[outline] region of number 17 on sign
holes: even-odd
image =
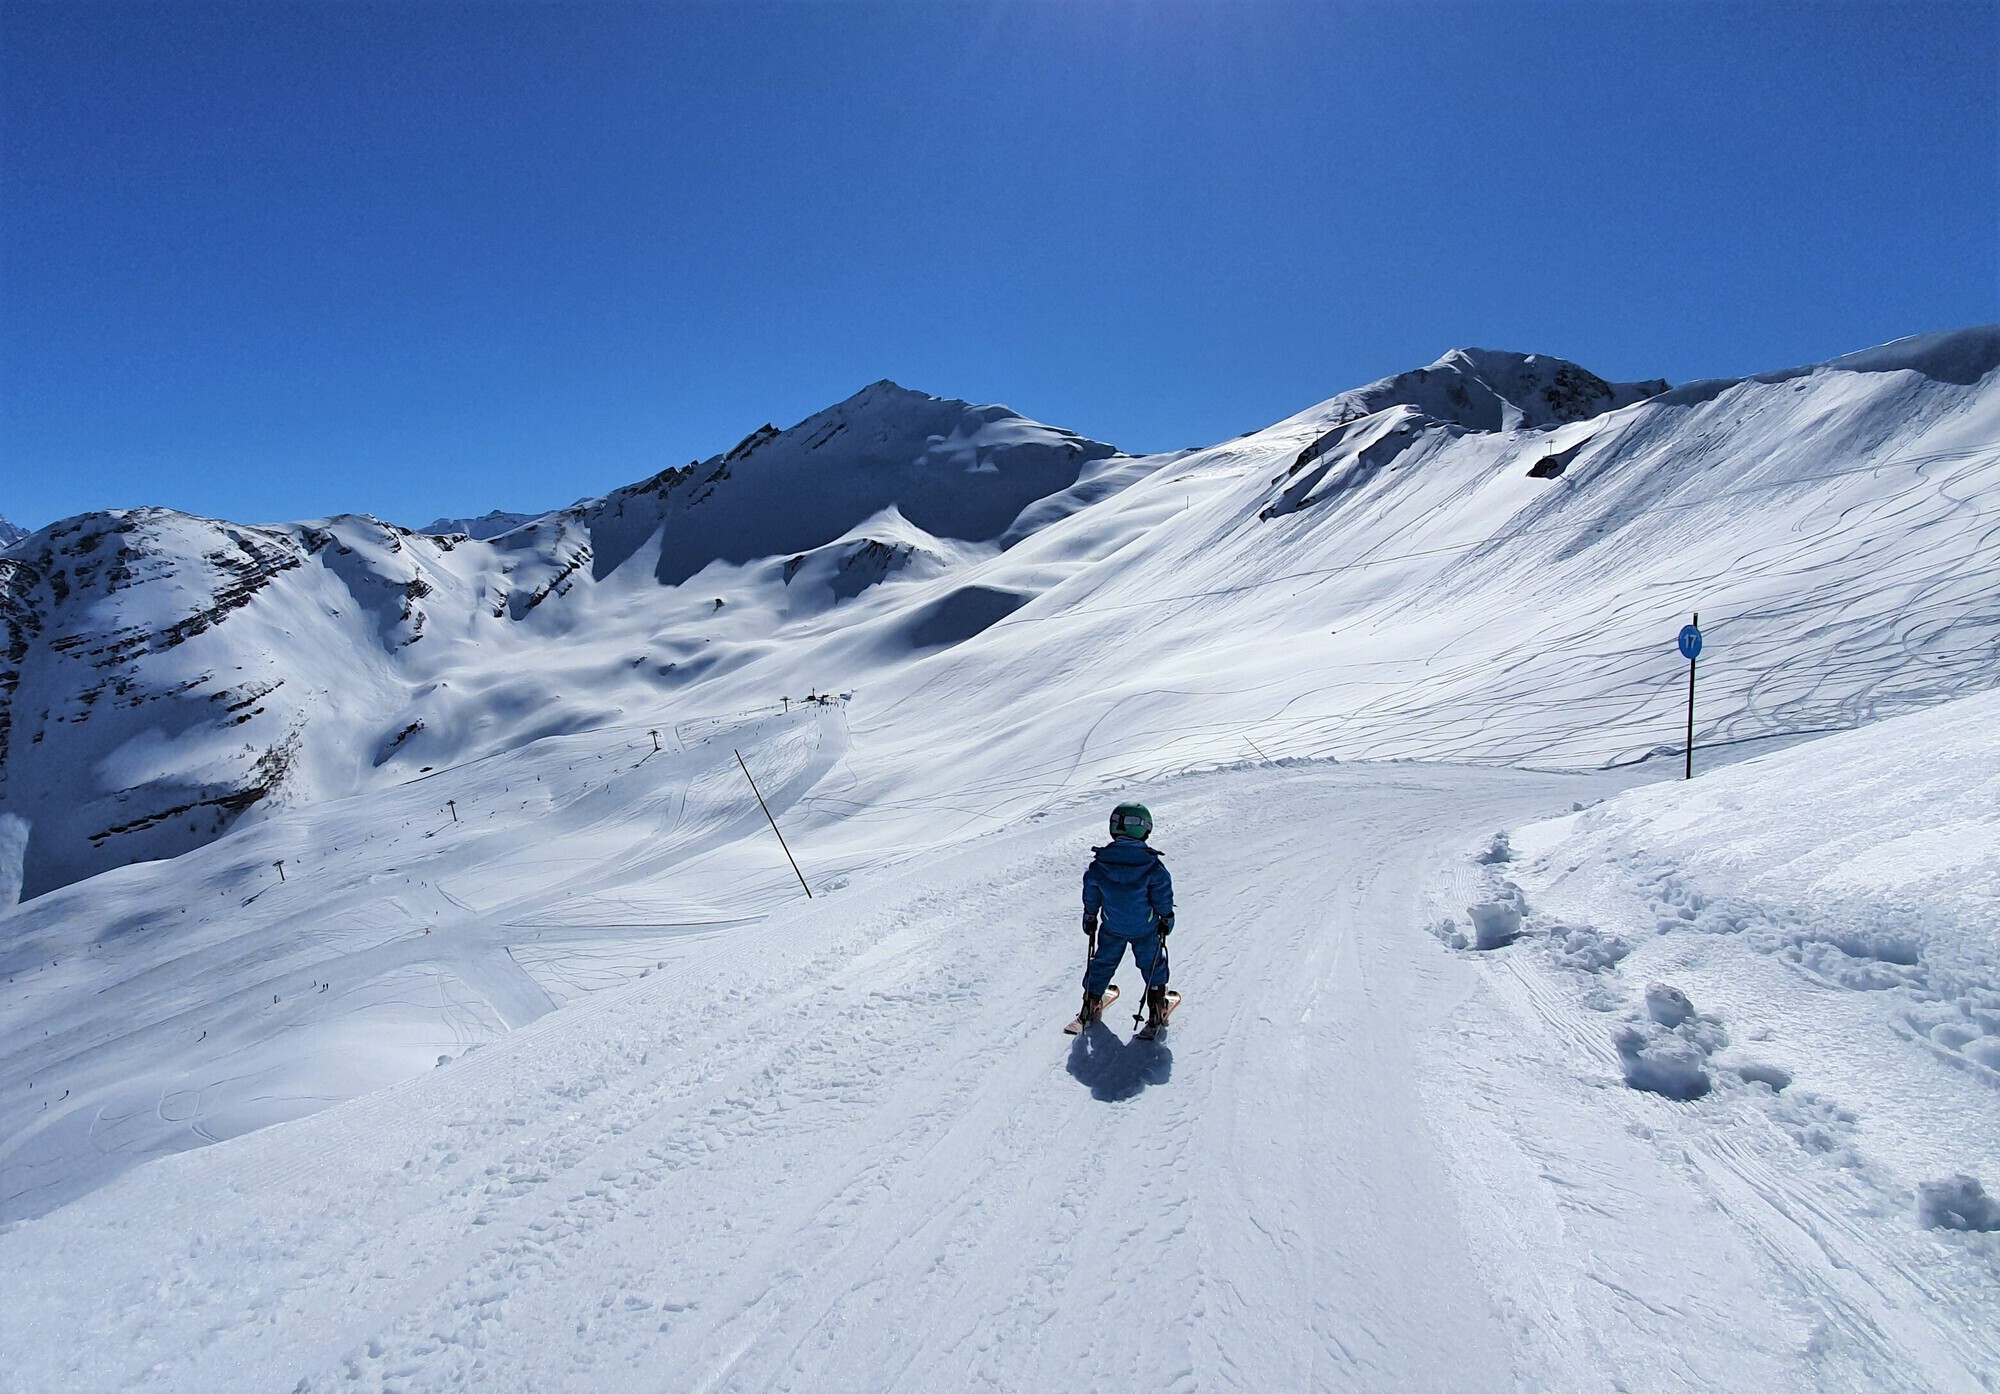
[[[1690,624],[1683,626],[1678,635],[1678,649],[1689,663],[1687,718],[1687,737],[1685,749],[1685,779],[1692,779],[1692,756],[1694,744],[1694,716],[1696,661],[1702,649],[1703,640],[1698,624],[1698,611]]]

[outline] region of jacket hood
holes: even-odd
[[[1128,837],[1116,837],[1106,844],[1093,849],[1099,860],[1130,860],[1137,862],[1160,858],[1161,853],[1148,842]]]
[[[1134,839],[1120,838],[1095,849],[1095,861],[1106,881],[1121,886],[1136,886],[1142,884],[1154,866],[1162,860],[1159,852],[1148,844]]]

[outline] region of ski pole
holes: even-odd
[[[1083,1007],[1080,1012],[1080,1017],[1087,1016],[1092,996],[1088,991],[1087,984],[1091,965],[1095,959],[1098,943],[1098,926],[1093,922],[1088,932],[1085,978],[1085,985],[1083,991]]]
[[[1160,975],[1163,980],[1170,978],[1170,964],[1167,945],[1167,933],[1160,933],[1157,937],[1158,941],[1156,954]],[[1141,1010],[1135,1013],[1134,1019],[1135,1029],[1143,1019],[1146,1008],[1150,1003],[1152,992],[1152,985],[1149,981]]]

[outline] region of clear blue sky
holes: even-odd
[[[1138,3],[352,3],[6,0],[0,14],[0,513],[32,526],[90,508],[156,503],[253,522],[362,510],[414,525],[442,513],[554,507],[720,449],[767,420],[785,426],[883,376],[941,395],[999,402],[1136,451],[1214,442],[1464,343],[1556,353],[1612,377],[1731,375],[1811,361],[1908,333],[2000,319],[2000,11],[1994,4]]]

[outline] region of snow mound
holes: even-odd
[[[893,581],[920,581],[936,578],[967,558],[966,550],[909,523],[894,506],[867,520],[842,539],[799,553],[784,561],[780,575],[788,596],[787,613],[797,614],[854,600],[871,589]]]
[[[1706,1095],[1718,1074],[1836,1102],[1853,1115],[1851,1148],[1908,1193],[1924,1178],[2000,1163],[2000,873],[2000,690],[1757,757],[1704,775],[1635,789],[1590,810],[1514,832],[1517,862],[1509,868],[1548,916],[1598,925],[1633,944],[1609,983],[1655,977],[1615,1040],[1625,1076],[1633,1086],[1684,1099]],[[1753,1058],[1728,1054],[1721,1019],[1738,1039],[1755,1044]],[[1717,1004],[1717,1016],[1695,1012],[1692,998]]]
[[[1678,1031],[1647,1031],[1631,1026],[1618,1033],[1616,1043],[1627,1083],[1636,1089],[1679,1101],[1696,1100],[1708,1094],[1713,1085],[1706,1067],[1715,1045],[1700,1033]]]
[[[1644,995],[1644,1015],[1617,1031],[1615,1041],[1626,1082],[1635,1089],[1680,1101],[1689,1101],[1706,1096],[1714,1085],[1708,1070],[1711,1057],[1729,1041],[1720,1021],[1697,1012],[1685,991],[1666,983],[1649,984]]]

